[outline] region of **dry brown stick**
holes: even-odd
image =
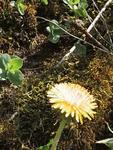
[[[112,1],[113,0],[108,0],[105,4],[104,6],[94,20],[88,28],[87,31],[88,34],[93,28],[101,16],[104,11],[105,11],[107,7]],[[73,46],[68,52],[61,60],[57,66],[61,64],[64,60],[67,60],[71,53],[72,54],[76,48],[75,43]],[[113,54],[113,53],[112,53],[108,51],[112,56]],[[103,51],[104,51],[104,50],[103,49]],[[105,52],[106,52],[106,51],[105,50]]]
[[[93,43],[97,45],[97,46],[101,48],[106,52],[109,50],[105,47],[97,40],[86,30],[84,30],[86,29],[82,26],[76,21],[76,27],[84,34],[83,37],[85,34],[86,37],[93,41]]]
[[[104,41],[109,45],[111,45],[111,42],[109,42],[104,38],[96,27],[94,27],[95,30],[100,38]],[[87,14],[88,19],[90,22],[91,24],[93,20],[94,19],[90,18],[92,17]]]
[[[106,9],[108,5],[112,2],[112,0],[108,0],[104,6],[94,20],[89,27],[88,26],[87,32],[90,32],[95,25],[96,23],[102,15],[102,14]]]
[[[104,24],[107,31],[107,34],[111,45],[113,46],[113,42],[111,36],[110,37],[110,32],[108,28],[107,23],[103,15],[101,15],[101,20],[103,21],[103,25]],[[95,1],[96,0],[92,0],[92,1],[98,12],[100,12],[100,11]]]

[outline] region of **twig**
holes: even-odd
[[[60,29],[65,32],[66,34],[70,35],[72,37],[80,41],[82,41],[84,42],[84,39],[80,38],[72,34],[60,26],[59,25],[51,20],[47,19],[43,17],[38,16],[37,18],[45,20],[46,21],[54,24],[54,25],[58,26],[60,30]],[[108,50],[105,47],[103,48],[102,44],[101,46],[99,44],[97,44],[98,46],[95,46],[95,45],[89,42],[85,41],[86,43],[104,52],[108,52]],[[74,51],[74,48],[71,48],[71,50],[69,51],[70,54]],[[73,47],[75,47],[75,45]],[[72,50],[73,49],[73,51]],[[113,54],[111,53],[113,55]],[[90,37],[91,37],[91,36]],[[100,43],[101,44],[101,43]],[[101,47],[102,46],[102,47]],[[71,53],[70,53],[71,52]],[[66,54],[67,55],[67,54]],[[65,57],[65,56],[64,57]]]
[[[106,21],[103,15],[101,13],[101,16],[103,23],[104,24],[107,31],[108,36],[110,41],[110,43],[113,47],[113,42],[111,37],[110,34]],[[94,5],[98,11],[99,13],[100,11],[95,1],[93,0],[92,1]]]
[[[95,25],[97,21],[98,21],[102,14],[106,9],[108,5],[112,2],[112,0],[108,0],[104,6],[94,20],[90,26],[88,27],[87,32],[90,32]]]
[[[99,19],[102,14],[106,9],[108,5],[112,2],[112,0],[108,0],[104,6],[94,20],[89,27],[88,26],[87,33],[88,33],[92,30],[96,23]],[[73,53],[76,48],[75,44],[69,51],[61,60],[57,66],[61,64],[64,60],[68,59],[69,55]],[[110,53],[112,55],[113,55],[111,51]],[[103,49],[103,51],[104,51],[104,50]],[[68,56],[68,57],[67,58],[67,56]]]
[[[103,41],[104,41],[108,44],[111,45],[111,43],[106,40],[101,34],[95,26],[94,27],[94,28],[97,33]],[[91,24],[93,20],[94,19],[90,18],[92,17],[87,14],[88,19],[90,22]]]
[[[13,119],[14,121],[14,119],[18,114],[17,110],[15,113],[13,113],[9,119],[9,121],[10,123]]]
[[[110,132],[113,134],[113,129],[112,131],[108,123],[108,122],[105,121],[106,124]]]
[[[107,48],[105,47],[98,41],[88,32],[87,33],[87,29],[86,31],[85,28],[76,21],[76,26],[81,32],[85,34],[85,36],[92,40],[97,46],[101,48],[106,52],[108,52]]]
[[[76,36],[72,34],[60,26],[56,23],[51,20],[47,19],[43,17],[38,16],[37,18],[42,19],[55,25],[58,27],[60,28],[58,29],[60,29],[65,32],[65,33],[78,40],[83,41],[85,41],[83,39]],[[88,44],[92,44],[90,43],[88,42]]]

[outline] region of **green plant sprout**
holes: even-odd
[[[12,83],[18,86],[19,85],[21,84],[24,77],[24,76],[20,70],[22,68],[23,64],[23,60],[17,56],[13,55],[14,56],[11,56],[7,54],[1,54],[0,57],[0,80],[7,80],[7,79]]]
[[[60,123],[58,130],[57,129],[56,134],[53,140],[52,138],[47,144],[48,145],[41,146],[36,150],[56,150],[56,148],[58,144],[60,138],[63,130],[65,126],[65,125],[69,123],[69,118],[67,119],[63,116]]]
[[[24,2],[24,0],[15,0],[17,1],[12,1],[11,0],[10,5],[17,8],[18,12],[22,15],[24,15],[25,14],[26,6]]]
[[[48,145],[41,146],[36,150],[50,150],[51,145],[53,144],[53,140],[51,140],[46,144]]]
[[[77,15],[81,17],[86,17],[87,15],[87,10],[86,12],[87,4],[87,0],[63,0],[64,3],[68,5],[71,10],[71,11],[75,13],[75,15]]]
[[[113,150],[113,138],[109,138],[95,142],[98,144],[104,144],[111,150]],[[106,123],[109,130],[113,135],[113,132],[109,126],[109,125],[110,124]]]
[[[48,0],[41,0],[41,3],[45,5],[48,5]]]
[[[49,34],[48,37],[49,41],[55,44],[59,41],[60,38],[63,33],[63,31],[56,25],[54,25],[59,23],[55,20],[51,20],[53,21],[48,24],[50,25],[46,27],[46,31],[47,30]],[[52,24],[52,22],[53,22],[53,23]]]

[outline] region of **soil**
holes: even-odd
[[[60,113],[56,110],[52,109],[47,97],[47,92],[50,86],[56,83],[66,82],[77,83],[87,88],[90,93],[93,94],[97,102],[98,106],[97,112],[94,119],[90,121],[85,120],[83,125],[78,124],[73,119],[69,125],[65,127],[58,145],[58,150],[108,150],[107,146],[96,144],[95,142],[103,139],[113,137],[107,127],[106,122],[108,122],[112,130],[113,127],[113,56],[108,53],[103,52],[90,46],[87,44],[82,42],[86,47],[87,51],[85,56],[81,56],[78,52],[74,52],[69,58],[60,64],[59,63],[63,57],[69,50],[77,40],[76,39],[65,34],[56,45],[48,41],[48,34],[46,30],[47,22],[37,17],[41,16],[50,20],[55,19],[62,23],[71,20],[71,27],[68,31],[79,37],[83,34],[75,28],[74,19],[82,19],[73,17],[68,8],[59,0],[49,1],[49,4],[46,6],[42,4],[37,0],[26,1],[27,8],[23,17],[20,15],[17,9],[9,5],[10,1],[8,0],[0,1],[0,2],[0,7],[1,15],[0,13],[1,26],[0,30],[1,34],[0,46],[0,53],[7,53],[11,55],[15,54],[24,59],[24,65],[21,71],[25,74],[25,78],[21,86],[17,87],[6,81],[0,81],[0,150],[35,150],[42,145],[46,144],[54,137],[60,121]],[[113,41],[112,29],[113,23],[113,13],[111,10],[113,9],[113,5],[110,5],[104,15]],[[101,20],[100,20],[96,26],[106,41],[107,39],[106,30]],[[93,19],[97,15],[97,11],[94,8],[92,1],[88,1],[89,5],[88,10]],[[91,34],[105,46],[110,50],[110,45],[98,37],[100,36],[93,30]],[[103,7],[106,1],[96,1],[100,9]],[[84,18],[85,28],[87,28],[89,24]]]

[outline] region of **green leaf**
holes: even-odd
[[[14,7],[16,3],[15,1],[11,1],[10,4],[10,6]]]
[[[87,2],[87,0],[81,0],[79,4],[78,3],[78,8],[79,9],[75,10],[75,12],[78,16],[85,17],[87,16],[87,13],[86,8],[88,7]]]
[[[76,55],[78,55],[80,57],[85,57],[86,55],[86,48],[83,44],[79,43],[76,43],[75,46],[76,46],[76,50],[75,51]]]
[[[1,54],[0,59],[0,68],[4,70],[7,68],[7,65],[11,58],[10,57],[8,54]]]
[[[102,140],[95,142],[99,144],[104,144],[112,150],[113,150],[113,138],[109,138],[107,139]]]
[[[48,145],[41,146],[36,150],[50,150],[50,146],[52,145],[53,141],[54,140],[50,140],[47,144]]]
[[[21,83],[23,79],[23,75],[21,71],[19,70],[22,66],[23,64],[23,60],[17,56],[11,56],[7,54],[1,54],[0,57],[0,80],[4,80],[9,79],[10,81],[11,82],[15,84],[16,85],[22,84]]]
[[[81,9],[77,8],[79,9],[74,10],[76,16],[85,17],[87,16],[87,12],[86,9],[79,8]]]
[[[11,70],[13,72],[20,69],[23,65],[23,60],[22,59],[18,57],[15,57],[11,59],[8,64],[8,69],[11,73]]]
[[[0,80],[6,80],[6,71],[5,71],[1,69],[0,70]]]
[[[46,28],[47,32],[49,32],[50,34],[51,30],[49,26],[48,25]]]
[[[48,0],[41,0],[41,4],[42,2],[43,4],[48,5]]]
[[[46,29],[49,33],[48,37],[49,41],[50,41],[55,44],[59,41],[60,37],[63,33],[63,32],[58,26],[57,27],[58,23],[56,20],[52,20],[52,22],[51,24],[50,22],[48,27],[46,27]]]
[[[53,36],[49,35],[48,37],[49,41],[55,44],[58,43],[58,42],[60,38],[60,36],[59,35]]]
[[[87,0],[80,0],[80,4],[79,2],[78,7],[85,9],[88,7]]]
[[[76,14],[75,15],[82,17],[86,17],[87,16],[87,12],[86,9],[88,5],[87,4],[87,0],[63,0],[64,4],[65,3],[70,7],[71,11],[72,11]]]
[[[75,5],[79,3],[81,1],[79,0],[63,0],[64,3],[68,5]]]
[[[19,85],[21,84],[24,78],[24,76],[20,70],[16,70],[15,72],[9,72],[8,71],[7,76],[10,82],[18,86]]]
[[[68,0],[69,4],[71,5],[75,5],[79,3],[81,1],[79,0]]]
[[[57,27],[58,23],[57,20],[51,20],[53,21],[49,23],[50,28],[57,29],[59,29],[58,25]]]
[[[24,0],[17,0],[16,2],[16,6],[20,14],[23,15],[25,14],[26,6],[24,2]]]

